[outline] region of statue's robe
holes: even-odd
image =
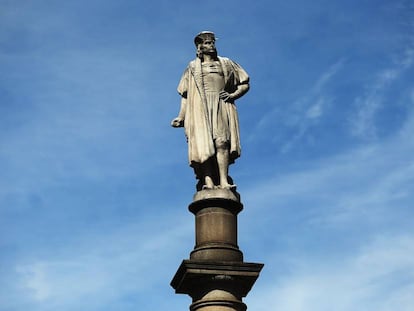
[[[178,91],[185,101],[184,127],[188,143],[188,154],[190,166],[194,168],[197,175],[197,168],[203,163],[215,156],[216,152],[214,142],[214,131],[212,128],[211,119],[208,115],[207,104],[203,87],[201,67],[201,60],[198,58],[190,62],[188,66],[184,72],[178,87]],[[225,102],[220,99],[216,104],[220,106],[216,111],[221,111],[225,114],[224,123],[221,128],[226,129],[226,138],[229,144],[230,158],[230,164],[241,155],[239,125],[237,111],[234,101]],[[249,77],[245,70],[239,65],[233,61],[227,58],[219,57],[224,76],[225,90],[229,93],[235,92],[240,84],[249,84]]]

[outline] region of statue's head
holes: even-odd
[[[195,36],[194,41],[195,45],[197,46],[205,40],[209,40],[215,42],[216,38],[214,33],[210,31],[202,31]]]
[[[217,51],[215,45],[216,38],[214,33],[210,31],[202,31],[194,38],[194,42],[197,48],[197,57],[202,58],[204,54],[209,54],[215,56],[217,56]]]

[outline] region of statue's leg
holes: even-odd
[[[220,187],[223,188],[227,189],[233,187],[228,182],[229,157],[229,145],[227,141],[222,141],[224,140],[217,139],[215,143],[216,143],[217,157],[217,162],[219,174]]]
[[[209,161],[204,162],[201,166],[202,173],[204,181],[203,189],[213,189],[214,187],[213,175],[214,171],[211,160],[207,160]]]

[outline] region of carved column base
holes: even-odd
[[[258,277],[263,265],[258,263],[226,262],[207,262],[188,260],[184,260],[178,270],[170,285],[175,289],[176,293],[183,294],[187,294],[192,297],[193,302],[190,307],[190,311],[244,311],[247,309],[246,305],[242,302],[242,298],[246,296],[252,287]]]

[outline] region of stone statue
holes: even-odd
[[[179,114],[170,124],[174,127],[184,127],[188,145],[188,153],[190,165],[194,169],[198,183],[197,190],[221,188],[222,189],[231,189],[236,188],[228,174],[229,167],[240,155],[240,143],[238,117],[234,101],[244,95],[249,89],[249,76],[242,67],[230,59],[218,56],[215,46],[216,39],[213,32],[203,31],[196,36],[194,40],[197,50],[197,58],[191,61],[184,72],[178,87],[178,91],[181,96],[181,106]]]

